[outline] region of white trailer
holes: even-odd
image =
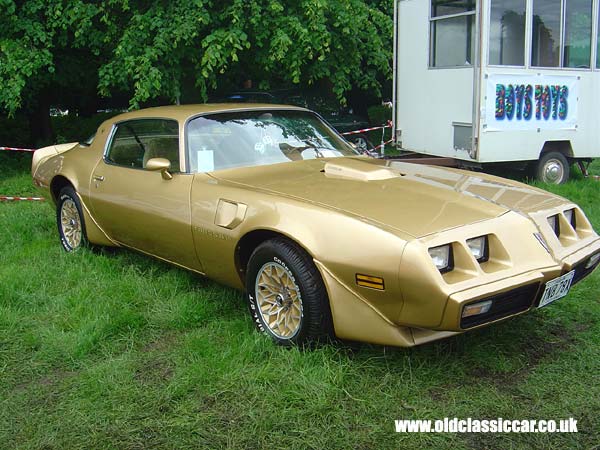
[[[454,158],[464,165],[484,166],[488,163],[519,163],[532,169],[537,178],[547,182],[560,183],[568,180],[570,163],[587,161],[600,156],[600,57],[598,49],[598,12],[600,0],[395,0],[394,137],[401,148],[421,154]]]

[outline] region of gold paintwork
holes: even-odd
[[[247,257],[262,240],[277,235],[287,237],[305,249],[313,259],[328,292],[336,336],[386,345],[413,346],[465,331],[459,325],[463,305],[530,284],[546,282],[570,270],[600,250],[600,240],[582,211],[568,200],[521,183],[479,173],[359,157],[316,159],[195,174],[186,173],[185,123],[191,118],[203,113],[255,109],[298,108],[269,105],[229,104],[160,107],[123,114],[102,124],[89,148],[75,143],[49,147],[35,152],[32,170],[35,184],[47,191],[66,182],[72,184],[81,200],[88,240],[95,244],[126,246],[205,275],[227,285],[243,290]],[[115,123],[136,118],[165,118],[178,120],[180,168],[172,168],[170,181],[153,171],[116,166],[105,162],[102,155]],[[451,243],[454,255],[454,270],[443,274],[435,268],[427,249]],[[480,264],[470,253],[466,240],[487,234],[490,248],[489,260]],[[385,280],[385,289],[357,285],[357,273]],[[546,219],[558,213],[562,236],[556,237]],[[577,229],[573,230],[562,213],[575,207]]]
[[[149,171],[160,171],[163,179],[167,180],[171,180],[173,177],[169,171],[171,167],[171,164],[169,160],[164,158],[150,158],[146,163],[144,168]],[[97,176],[95,179],[98,181],[104,181],[103,176]]]
[[[290,339],[296,335],[300,328],[303,315],[303,308],[300,291],[292,276],[285,267],[275,262],[269,262],[259,270],[255,289],[259,311],[265,323],[276,337]]]
[[[229,229],[234,229],[242,223],[245,217],[247,210],[247,205],[235,202],[224,200],[220,200],[217,208],[217,212],[215,216],[215,223],[217,226]]]

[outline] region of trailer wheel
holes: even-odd
[[[541,156],[535,167],[535,178],[539,181],[551,184],[562,184],[569,180],[570,172],[570,166],[568,160],[562,153],[556,152],[548,152]]]

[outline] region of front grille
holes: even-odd
[[[588,259],[587,259],[580,263],[574,268],[575,272],[572,282],[572,286],[573,285],[580,281],[587,276],[593,272],[594,270],[598,265],[598,263],[591,267],[587,269],[585,268],[586,262],[587,264]]]
[[[539,283],[527,285],[502,293],[489,297],[480,299],[472,303],[476,303],[491,300],[492,304],[490,310],[486,313],[478,315],[462,318],[460,324],[461,328],[466,329],[485,323],[500,319],[507,316],[522,312],[530,308],[535,298],[539,288]]]

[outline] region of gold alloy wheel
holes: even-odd
[[[62,203],[60,214],[61,223],[63,236],[67,244],[73,249],[78,248],[82,240],[82,232],[80,218],[75,202],[69,198]]]
[[[279,263],[270,262],[263,265],[256,277],[255,291],[258,309],[264,322],[275,336],[281,339],[291,339],[299,332],[303,316],[303,308],[300,290],[289,270]]]

